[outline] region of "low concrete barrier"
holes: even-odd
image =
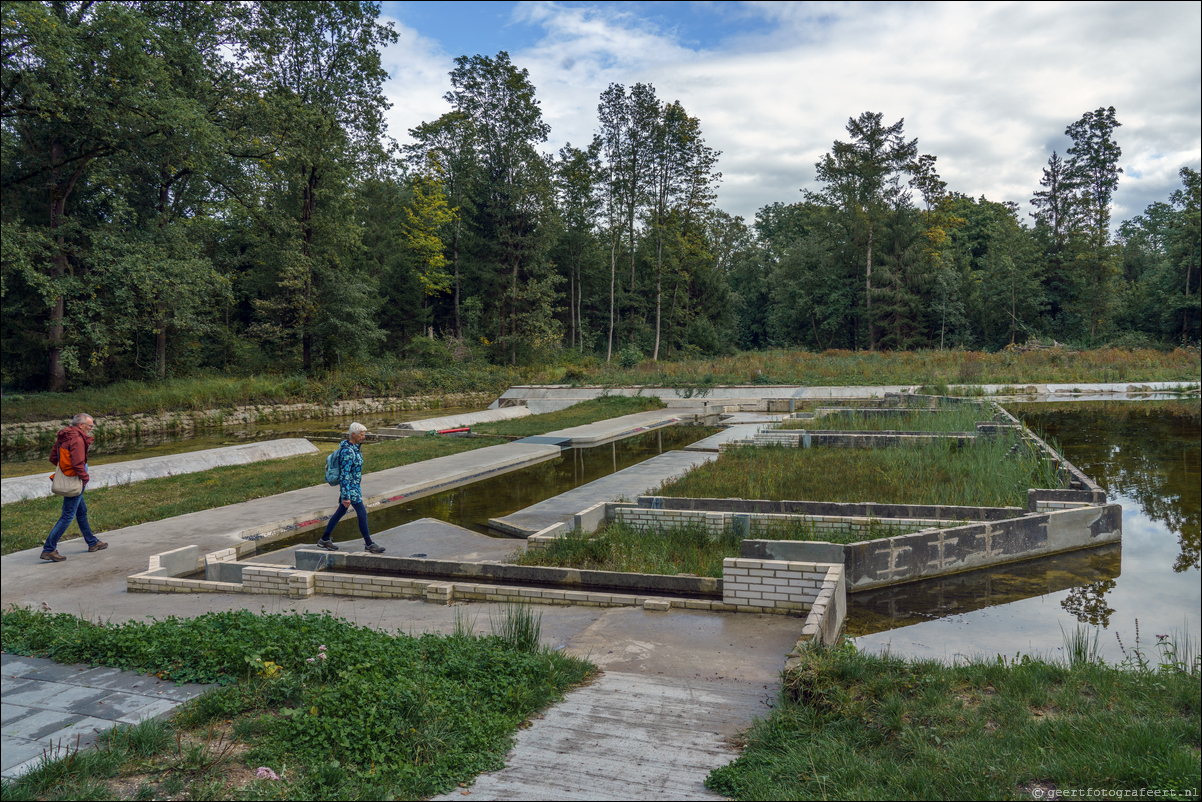
[[[92,490],[108,486],[128,484],[150,479],[197,472],[219,467],[245,464],[317,453],[317,447],[302,437],[280,439],[100,465],[90,468],[88,489]],[[0,480],[0,505],[27,499],[51,496],[49,476],[54,468],[47,463],[46,472],[30,476]]]

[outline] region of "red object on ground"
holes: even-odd
[[[471,427],[461,427],[459,428],[454,428],[442,430],[437,431],[438,434],[448,434],[452,433],[469,432]]]

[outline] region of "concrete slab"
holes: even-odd
[[[718,453],[722,444],[734,440],[750,439],[763,428],[763,424],[757,423],[741,423],[735,425],[731,425],[716,434],[685,447],[683,451],[697,451]]]
[[[695,409],[656,410],[617,417],[592,423],[545,433],[544,437],[571,438],[572,446],[584,446],[601,444],[659,428],[676,424],[686,416],[700,414],[701,410],[699,406]]]
[[[436,431],[454,428],[469,427],[484,423],[490,423],[527,417],[534,413],[529,408],[522,406],[515,406],[502,408],[463,413],[449,416],[435,417],[399,423],[396,428],[404,430],[427,431]]]
[[[433,518],[424,518],[404,525],[373,534],[372,539],[387,549],[386,555],[405,557],[420,555],[432,559],[457,560],[463,562],[482,562],[492,560],[503,560],[516,550],[524,548],[525,542],[521,539],[489,537]],[[311,550],[315,547],[310,543],[255,556],[241,564],[267,564],[296,567],[296,554],[300,549]],[[361,551],[363,542],[360,538],[337,542],[342,551]]]
[[[167,714],[183,702],[200,694],[210,686],[197,685],[175,686],[148,675],[105,667],[59,664],[43,658],[19,658],[5,654],[3,672],[7,679],[22,680],[5,686],[0,704],[0,728],[3,738],[0,772],[5,778],[14,778],[36,767],[46,757],[60,757],[66,750],[87,747],[103,732],[119,723],[133,724],[145,719]]]
[[[122,485],[149,479],[203,471],[218,467],[244,464],[316,453],[318,448],[304,438],[287,438],[148,458],[99,465],[89,470],[89,490],[114,485]],[[0,505],[25,499],[51,496],[50,483],[47,478],[54,470],[49,465],[47,471],[42,474],[0,480]]]
[[[490,520],[489,525],[499,531],[521,537],[525,537],[558,522],[571,520],[572,516],[599,502],[615,501],[623,498],[633,500],[670,480],[680,476],[697,465],[703,464],[716,458],[716,453],[672,451],[655,456],[648,460],[521,510],[510,515]]]

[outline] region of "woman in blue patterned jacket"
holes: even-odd
[[[352,505],[356,511],[359,530],[364,540],[366,550],[371,553],[382,553],[386,549],[372,542],[369,532],[366,509],[361,497],[361,484],[363,460],[359,447],[366,437],[366,427],[358,422],[350,424],[347,439],[339,444],[340,503],[334,515],[329,519],[324,532],[317,545],[322,548],[332,551],[339,549],[331,540],[331,535],[336,525]]]

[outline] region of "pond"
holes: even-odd
[[[1105,402],[1101,403],[1006,405],[1032,428],[1056,440],[1067,458],[1104,487],[1112,501],[1123,505],[1123,539],[1120,545],[1056,556],[996,570],[974,572],[944,579],[849,596],[848,631],[860,649],[951,661],[959,657],[1027,654],[1054,657],[1061,656],[1065,634],[1081,625],[1098,634],[1100,651],[1107,661],[1118,661],[1136,645],[1137,627],[1140,647],[1153,655],[1157,634],[1187,635],[1198,649],[1200,630],[1199,538],[1202,509],[1202,440],[1197,403]]]

